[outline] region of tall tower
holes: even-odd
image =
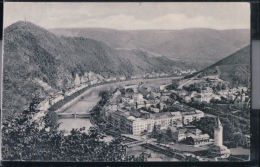
[[[223,128],[221,123],[219,119],[219,118],[218,116],[216,123],[216,127],[214,129],[214,145],[219,146],[223,146]]]

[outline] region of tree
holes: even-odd
[[[188,138],[184,138],[186,139],[181,142],[188,145],[193,145],[194,143],[194,139],[191,137],[186,137]]]
[[[166,135],[170,141],[171,139],[172,141],[173,137],[172,131],[169,126],[166,131]]]
[[[147,157],[145,153],[142,152],[136,159],[135,157],[135,162],[140,162],[147,161]],[[151,157],[151,153],[149,156]]]
[[[236,145],[237,148],[240,144],[240,146],[243,145],[243,138],[242,133],[235,133],[233,137],[234,137],[234,142]]]
[[[56,128],[57,129],[59,125],[58,121],[58,117],[57,113],[56,113],[53,111],[48,111],[45,117],[44,116],[44,120],[45,124],[53,128]]]
[[[154,124],[153,129],[151,133],[151,137],[155,138],[159,135],[159,131],[157,126],[155,125]]]
[[[32,100],[32,102],[30,103],[28,112],[34,113],[37,112],[37,107],[40,102],[40,99],[36,97],[33,97]]]
[[[172,83],[171,88],[173,89],[177,89],[179,85],[180,84],[176,81]]]
[[[235,127],[234,126],[228,118],[224,123],[223,126],[223,141],[231,141],[231,145],[234,145],[233,138],[234,140],[234,134],[236,131]]]
[[[160,133],[159,133],[156,138],[157,138],[157,142],[159,142],[160,143],[165,141],[165,138],[162,137],[164,136]]]
[[[227,87],[226,84],[222,84],[222,90],[226,90]]]
[[[202,130],[203,133],[205,133],[209,134],[210,137],[214,137],[214,131],[215,123],[215,119],[210,117],[204,117],[202,118],[198,121],[191,122],[193,123],[191,124],[197,127],[197,128]]]
[[[59,124],[53,124],[54,121],[50,119],[53,113],[49,113],[41,119],[33,120],[34,116],[37,112],[35,102],[34,100],[30,105],[29,110],[25,110],[24,112],[20,113],[18,117],[14,118],[7,122],[4,122],[2,130],[3,144],[3,160],[36,160],[43,161],[41,160],[56,161],[120,161],[137,160],[134,158],[128,157],[126,153],[126,148],[122,145],[120,136],[112,141],[111,143],[106,143],[102,140],[102,136],[98,128],[91,127],[86,135],[83,128],[77,129],[73,129],[69,135],[65,136],[63,132],[58,129]],[[141,161],[143,160],[142,156],[136,158]]]
[[[24,112],[20,113],[19,117],[15,118],[10,121],[3,124],[3,147],[9,151],[3,152],[3,159],[14,160],[42,160],[47,159],[51,160],[55,159],[59,148],[56,141],[62,138],[61,132],[58,132],[56,128],[52,128],[42,120],[34,120],[32,119],[36,111],[35,103],[37,103],[37,100],[33,100],[33,101],[30,105],[29,110],[25,110]]]
[[[160,103],[157,103],[156,106],[157,109],[158,107],[160,111],[161,110],[161,106]]]

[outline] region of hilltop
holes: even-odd
[[[56,90],[60,90],[66,87],[74,86],[76,76],[83,76],[90,71],[105,77],[123,76],[128,77],[153,72],[170,74],[176,69],[185,69],[189,67],[182,63],[178,63],[161,55],[154,56],[152,53],[142,50],[126,50],[124,51],[112,48],[103,42],[84,37],[70,37],[58,36],[51,32],[43,28],[32,23],[19,21],[7,27],[4,31],[4,80],[3,108],[10,110],[23,110],[24,106],[28,105],[31,99],[33,94],[37,93],[44,98],[48,93],[45,88]],[[38,83],[33,82],[37,79]]]

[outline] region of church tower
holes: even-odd
[[[219,146],[223,146],[223,127],[219,119],[219,118],[218,116],[216,123],[216,127],[214,129],[214,145]]]
[[[216,158],[216,157],[227,158],[230,156],[230,151],[227,147],[223,145],[223,127],[220,121],[219,116],[216,120],[216,125],[214,129],[214,145],[211,145],[210,149],[209,147],[209,155]]]

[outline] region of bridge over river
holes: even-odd
[[[90,113],[58,113],[58,117],[59,119],[70,118],[75,118],[73,119],[82,118],[90,118]]]
[[[144,79],[140,79],[125,81],[110,83],[108,83],[91,87],[84,92],[67,103],[57,110],[56,109],[56,114],[57,112],[59,118],[59,122],[61,123],[60,129],[62,130],[69,131],[73,128],[77,128],[86,127],[86,132],[92,125],[89,119],[90,115],[89,111],[97,104],[100,99],[99,94],[101,91],[114,89],[120,86],[135,84],[142,82],[146,85],[150,85],[152,86],[156,85],[158,86],[161,84],[167,84],[171,83],[172,79],[178,79],[181,77],[168,77],[170,78],[166,78]]]
[[[80,128],[85,127],[85,132],[87,132],[90,127],[94,126],[90,121],[90,111],[97,103],[100,100],[99,93],[104,90],[110,90],[119,86],[134,84],[139,84],[137,83],[142,82],[146,85],[152,85],[150,86],[171,83],[172,79],[176,78],[177,79],[180,77],[171,77],[169,78],[145,79],[144,80],[138,79],[140,80],[125,81],[118,83],[111,83],[92,87],[88,89],[74,100],[59,110],[58,115],[59,116],[60,130],[65,130],[65,133],[69,133],[73,128]],[[169,161],[179,161],[175,156],[166,153],[161,149],[155,148],[145,141],[141,141],[136,139],[129,139],[128,137],[128,142],[125,143],[128,149],[127,148],[129,154],[134,155],[138,154],[141,152],[151,153],[152,157],[156,159],[163,159]]]

